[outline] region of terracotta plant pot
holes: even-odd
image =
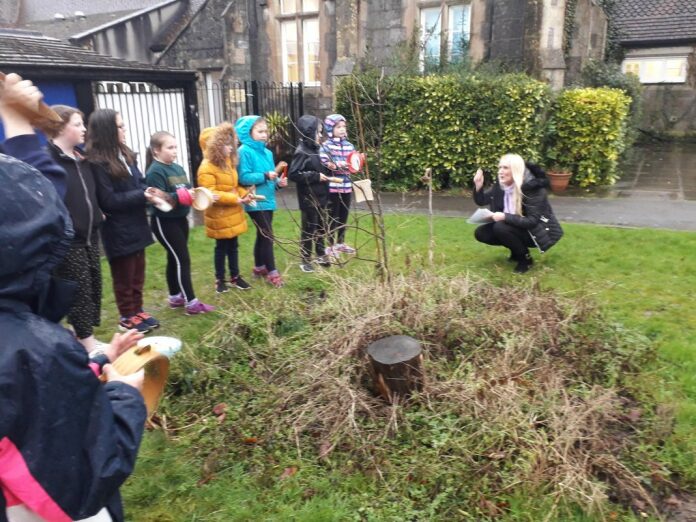
[[[565,191],[569,183],[572,173],[563,171],[549,171],[547,174],[550,182],[551,190],[555,193],[561,193]]]

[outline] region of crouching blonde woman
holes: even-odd
[[[479,168],[474,177],[474,202],[480,206],[487,205],[492,212],[492,222],[481,225],[475,231],[476,240],[489,245],[504,246],[510,250],[510,260],[516,262],[515,273],[526,273],[533,263],[528,247],[536,246],[542,253],[559,241],[563,234],[561,227],[554,215],[547,196],[548,180],[543,170],[532,164],[527,165],[521,156],[515,154],[508,154],[501,157],[498,166],[498,181],[485,191],[483,171]]]

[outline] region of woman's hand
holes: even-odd
[[[506,220],[505,219],[505,213],[501,212],[494,212],[492,216],[493,221],[497,222]]]
[[[482,169],[479,168],[476,172],[474,177],[473,179],[476,192],[480,191],[483,185],[484,181],[484,177]]]
[[[104,349],[104,353],[108,358],[112,364],[119,356],[132,347],[136,345],[138,341],[142,339],[144,335],[136,330],[132,329],[122,334],[117,333],[113,336],[109,345]]]
[[[319,181],[322,182],[328,182],[329,180],[329,179],[325,174],[321,173],[319,173]]]

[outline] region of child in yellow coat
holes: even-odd
[[[247,222],[243,205],[251,202],[252,198],[250,192],[238,185],[236,141],[237,141],[233,125],[227,121],[218,126],[204,129],[201,133],[199,141],[204,154],[204,159],[198,170],[198,184],[212,191],[214,203],[206,210],[204,217],[207,236],[215,239],[214,261],[217,293],[223,293],[229,290],[225,277],[225,260],[229,263],[230,277],[229,282],[232,287],[244,290],[251,289],[250,285],[240,276],[238,260],[238,236],[247,231]]]

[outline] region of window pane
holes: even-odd
[[[310,18],[303,21],[304,78],[304,82],[309,85],[318,85],[320,81],[320,69],[319,56],[320,44],[319,23],[318,18]]]
[[[299,76],[298,45],[297,36],[297,27],[296,23],[293,19],[292,21],[285,21],[281,23],[282,53],[283,77],[283,82],[299,82]]]
[[[302,2],[302,11],[305,12],[315,12],[319,10],[319,0],[301,0]]]
[[[685,82],[686,78],[686,59],[679,58],[677,59],[670,59],[666,60],[665,77],[665,81],[672,82]]]
[[[440,60],[441,17],[441,10],[438,6],[434,8],[426,8],[421,10],[422,50],[422,59],[424,70],[427,72],[439,66]]]
[[[452,63],[460,62],[468,53],[470,33],[470,5],[456,5],[450,7],[449,14],[449,27],[448,50],[449,58]]]
[[[638,75],[641,83],[682,83],[686,82],[687,72],[687,58],[683,57],[644,57],[627,59],[623,63],[623,72]]]
[[[280,8],[281,14],[291,14],[297,12],[296,2],[300,0],[280,0]]]

